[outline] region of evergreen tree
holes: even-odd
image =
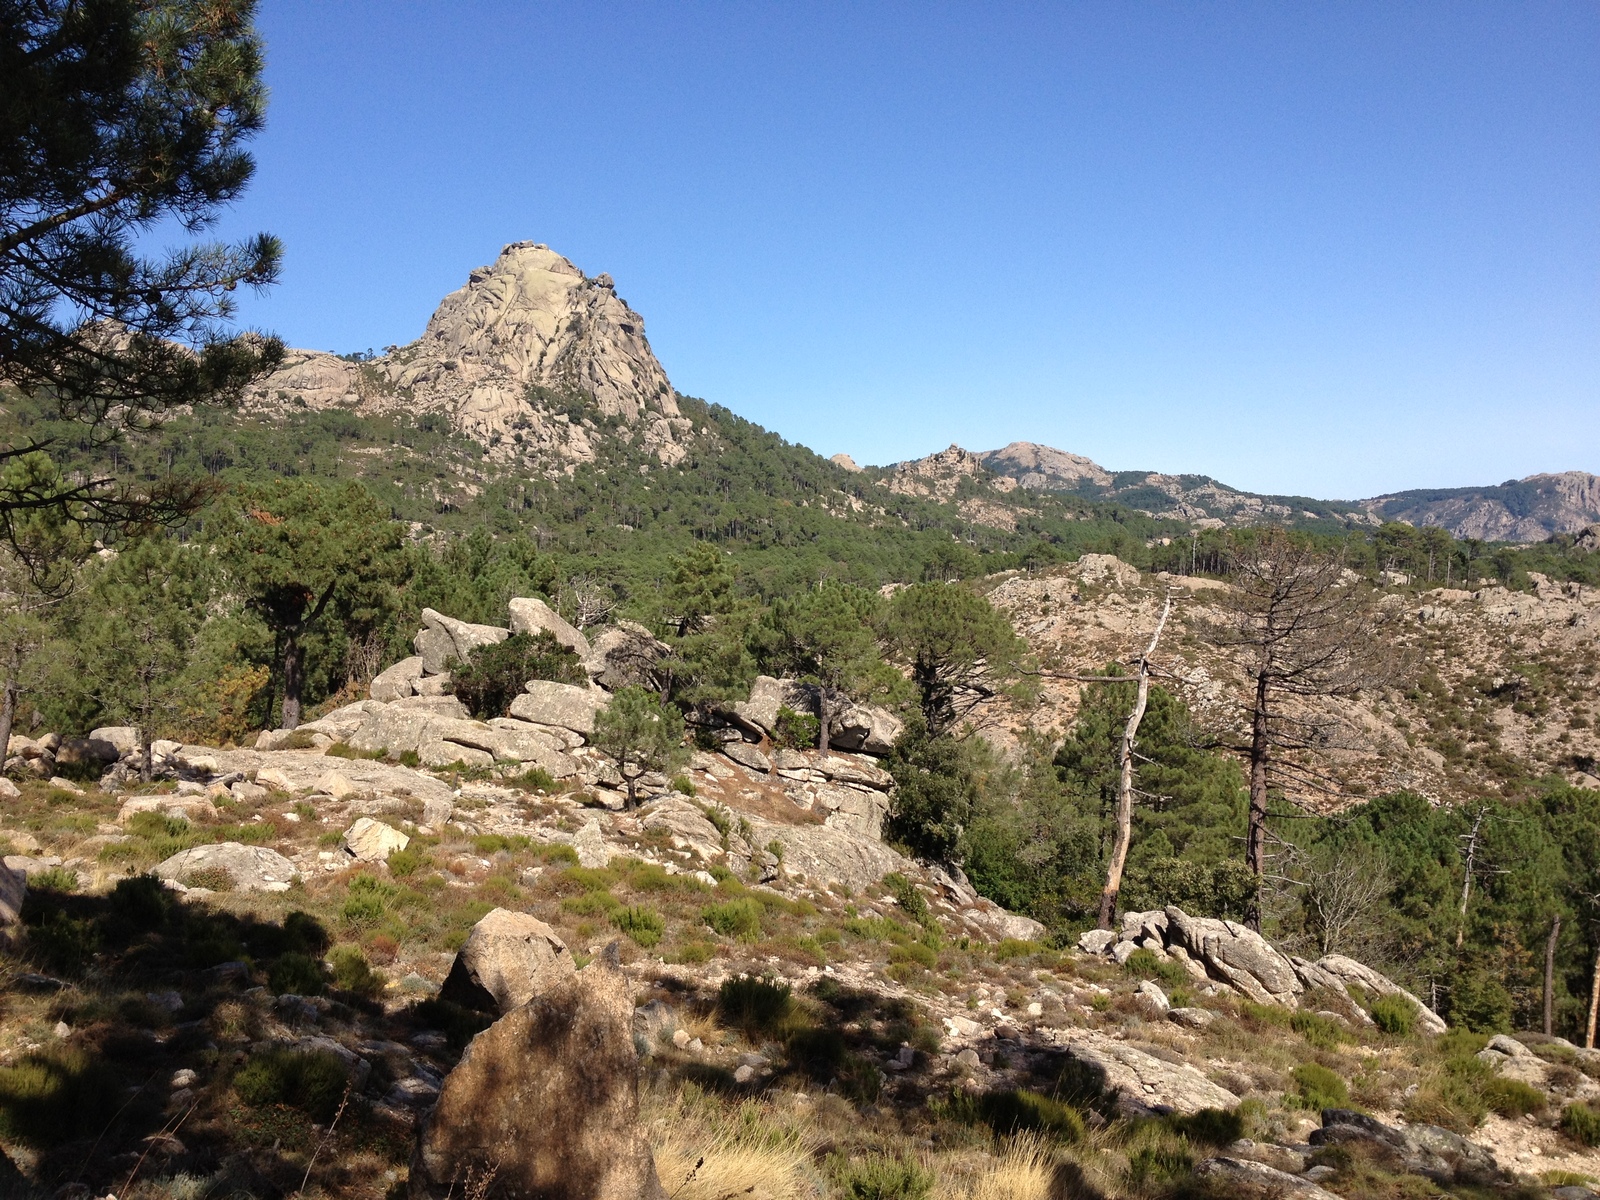
[[[592,743],[615,763],[625,782],[628,808],[636,806],[636,790],[638,777],[648,771],[667,772],[684,757],[684,722],[677,710],[641,687],[623,687],[614,693],[608,706],[597,713]]]
[[[898,591],[890,603],[883,624],[884,643],[891,658],[907,667],[919,694],[923,720],[931,737],[946,733],[983,700],[993,697],[1014,675],[1025,648],[1004,616],[966,586],[923,582]]]

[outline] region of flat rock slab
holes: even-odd
[[[156,876],[181,884],[199,872],[221,869],[231,878],[234,891],[286,892],[299,871],[289,859],[271,848],[226,842],[190,848],[168,858],[154,868]]]
[[[845,830],[815,825],[798,826],[778,824],[749,816],[754,835],[750,840],[752,847],[764,847],[776,840],[783,848],[782,861],[786,871],[802,873],[812,883],[841,883],[857,891],[871,886],[893,871],[914,876],[918,872],[915,864],[882,843]]]
[[[183,753],[215,759],[219,774],[238,772],[252,778],[263,768],[274,770],[288,782],[293,790],[313,791],[319,781],[333,766],[360,791],[389,796],[409,796],[421,801],[436,799],[454,802],[454,792],[443,781],[405,767],[373,760],[353,759],[330,759],[313,751],[272,751],[238,750],[226,751],[186,746]]]
[[[1239,1097],[1210,1081],[1197,1068],[1185,1063],[1171,1063],[1132,1046],[1094,1032],[1071,1036],[1064,1044],[1069,1054],[1092,1072],[1104,1093],[1114,1098],[1118,1108],[1132,1116],[1174,1112],[1186,1114],[1209,1108],[1232,1109],[1240,1103]]]
[[[1203,1178],[1217,1180],[1227,1185],[1242,1185],[1240,1195],[1276,1196],[1298,1200],[1342,1200],[1338,1196],[1309,1179],[1293,1175],[1253,1160],[1224,1157],[1214,1157],[1203,1161],[1196,1166],[1196,1174]]]

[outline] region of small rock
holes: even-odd
[[[679,1049],[684,1049],[689,1045],[691,1038],[687,1030],[680,1028],[673,1033],[671,1040],[673,1045]]]
[[[360,817],[343,835],[342,849],[361,862],[385,862],[393,852],[405,849],[409,842],[409,837],[387,825],[370,817]]]
[[[734,1073],[735,1081],[740,1084],[745,1084],[755,1077],[756,1073],[755,1068],[747,1064],[739,1066]]]
[[[15,799],[20,798],[21,794],[20,788],[10,780],[0,775],[0,798],[11,799]]]
[[[71,1036],[72,1031],[65,1021],[58,1021],[55,1026],[53,1032],[55,1037],[59,1040],[63,1040]]]
[[[170,1082],[170,1086],[176,1089],[193,1087],[198,1080],[198,1072],[188,1068],[182,1068],[173,1073]]]
[[[235,801],[242,803],[257,803],[265,799],[268,794],[268,789],[256,783],[242,780],[232,784],[229,790]]]
[[[1043,1004],[1037,1001],[1028,1003],[1025,1011],[1027,1016],[1031,1018],[1038,1018],[1042,1016],[1043,1012]]]
[[[1209,1027],[1216,1019],[1216,1014],[1206,1009],[1194,1007],[1170,1008],[1166,1014],[1168,1019],[1178,1024],[1195,1029],[1203,1029]]]
[[[1171,1007],[1168,998],[1161,988],[1151,980],[1144,980],[1139,983],[1137,990],[1138,995],[1155,1008],[1158,1013],[1167,1013]]]
[[[954,1056],[956,1064],[969,1071],[978,1067],[980,1062],[979,1055],[970,1047],[962,1050]]]
[[[1079,949],[1090,954],[1103,954],[1108,952],[1112,946],[1118,939],[1117,932],[1110,930],[1095,929],[1086,931],[1079,936],[1078,943]]]
[[[346,776],[339,772],[330,770],[321,776],[314,785],[316,791],[325,793],[339,800],[344,800],[355,794],[358,789]]]
[[[256,772],[255,783],[261,787],[277,791],[290,792],[295,790],[294,786],[285,772],[277,768],[263,768]]]
[[[763,773],[771,772],[771,763],[757,747],[741,741],[725,743],[722,748],[723,754],[734,762],[751,770]]]

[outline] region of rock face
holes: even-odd
[[[168,858],[154,868],[154,873],[163,879],[182,884],[201,872],[224,871],[231,880],[234,891],[286,892],[298,873],[293,863],[283,855],[269,848],[227,842],[190,848]]]
[[[1294,1006],[1294,997],[1305,989],[1289,960],[1253,931],[1234,922],[1215,919],[1190,917],[1174,905],[1166,909],[1168,944],[1181,946],[1193,958],[1200,960],[1243,994],[1259,1003]]]
[[[493,264],[470,272],[466,285],[444,298],[418,341],[366,363],[347,362],[330,354],[292,350],[284,367],[252,390],[245,403],[275,412],[296,399],[309,408],[350,407],[369,413],[397,407],[446,414],[457,431],[479,442],[495,460],[531,462],[553,472],[595,458],[596,421],[619,420],[623,434],[666,465],[680,461],[693,424],[679,412],[672,387],[646,340],[643,319],[618,296],[609,275],[592,278],[543,244],[518,242],[507,245]],[[593,418],[572,414],[571,399],[580,397],[593,406]]]
[[[1387,1125],[1365,1114],[1343,1109],[1325,1109],[1322,1114],[1323,1128],[1311,1132],[1309,1140],[1312,1146],[1335,1145],[1353,1142],[1368,1142],[1382,1147],[1399,1157],[1407,1170],[1445,1184],[1487,1185],[1500,1181],[1502,1176],[1494,1156],[1487,1150],[1454,1133],[1439,1127],[1421,1124],[1398,1128]]]
[[[574,974],[576,966],[562,939],[547,924],[530,915],[497,908],[477,922],[455,960],[439,994],[441,998],[481,1012],[504,1015]]]
[[[537,724],[561,727],[587,736],[593,733],[595,714],[608,703],[609,698],[604,692],[551,681],[535,680],[527,683],[527,690],[512,701],[509,711],[511,716]]]
[[[816,717],[820,714],[818,687],[791,679],[758,676],[752,684],[749,700],[733,704],[734,713],[742,721],[770,736],[776,728],[780,709],[787,708],[798,714]],[[833,714],[830,748],[882,756],[888,754],[903,731],[903,723],[885,709],[874,705],[848,704]]]
[[[414,645],[423,662],[424,671],[430,674],[445,672],[448,661],[453,658],[465,660],[473,649],[502,641],[510,635],[510,631],[501,627],[473,624],[445,616],[430,608],[423,608],[421,615],[425,628],[416,635]]]
[[[1446,1023],[1422,1003],[1419,998],[1379,973],[1354,960],[1342,955],[1328,955],[1317,961],[1315,967],[1333,976],[1347,991],[1350,985],[1359,986],[1370,994],[1383,995],[1399,995],[1410,1001],[1418,1011],[1418,1027],[1424,1032],[1436,1035],[1447,1031]]]
[[[584,662],[585,668],[597,684],[611,690],[626,686],[654,686],[657,680],[657,665],[669,652],[669,647],[643,626],[631,621],[619,621],[600,630],[591,643],[591,650]]]
[[[1211,1082],[1196,1068],[1185,1063],[1170,1063],[1133,1046],[1097,1033],[1086,1033],[1072,1038],[1067,1044],[1068,1053],[1086,1070],[1103,1093],[1113,1099],[1118,1109],[1128,1116],[1144,1116],[1169,1112],[1190,1113],[1207,1108],[1231,1109],[1239,1105],[1239,1097]]]
[[[550,1200],[666,1200],[649,1147],[638,1124],[637,1057],[632,1031],[633,1006],[626,977],[610,963],[614,948],[580,971],[502,1017],[476,1038],[444,1082],[437,1103],[421,1133],[410,1173],[410,1194],[418,1200],[437,1200],[460,1188],[468,1170],[495,1168],[496,1193]]]
[[[557,642],[571,650],[581,659],[587,659],[593,651],[584,634],[570,624],[539,598],[511,598],[508,604],[511,632],[515,634],[547,631],[553,635]]]
[[[375,677],[370,686],[370,695],[373,700],[381,702],[391,702],[413,694],[417,682],[423,675],[424,664],[421,656],[413,656],[401,660]]]

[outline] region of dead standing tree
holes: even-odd
[[[1338,794],[1337,785],[1320,769],[1336,719],[1315,702],[1396,683],[1408,665],[1389,637],[1388,625],[1369,588],[1335,558],[1278,528],[1233,544],[1228,571],[1234,587],[1226,599],[1227,615],[1205,631],[1215,647],[1241,652],[1252,690],[1245,704],[1251,736],[1242,748],[1249,765],[1249,814],[1245,860],[1259,879],[1266,871],[1268,797],[1273,790]],[[1259,898],[1252,901],[1246,920],[1254,929],[1260,926]]]

